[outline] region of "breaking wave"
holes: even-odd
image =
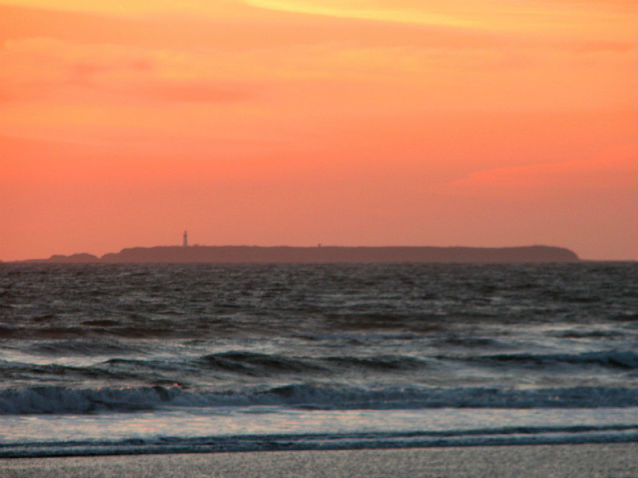
[[[7,415],[51,414],[89,414],[103,412],[122,412],[189,407],[225,407],[262,405],[325,410],[370,409],[459,408],[583,408],[610,407],[635,407],[638,403],[637,391],[631,388],[597,387],[550,388],[531,390],[522,390],[476,387],[454,388],[419,387],[389,387],[374,389],[345,385],[287,384],[274,387],[249,387],[241,390],[201,391],[186,390],[178,386],[112,387],[73,389],[56,386],[43,386],[0,390],[0,414]]]

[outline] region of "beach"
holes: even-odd
[[[179,476],[190,477],[301,477],[349,477],[362,476],[373,478],[400,476],[425,477],[612,477],[633,477],[638,475],[638,443],[617,444],[554,445],[429,448],[371,450],[217,453],[48,458],[8,459],[0,461],[0,477],[105,477],[149,477],[158,478]]]

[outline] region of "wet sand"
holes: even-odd
[[[370,478],[404,476],[424,477],[638,477],[638,443],[623,444],[508,446],[366,450],[268,452],[223,453],[50,458],[0,459],[0,477],[142,477],[157,478],[181,476],[186,477],[362,477]]]

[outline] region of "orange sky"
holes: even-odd
[[[638,7],[636,0],[353,0],[198,0],[170,1],[0,0],[0,261],[82,252],[101,254],[125,247],[178,244],[186,227],[194,244],[314,245],[440,245],[501,246],[540,244],[564,246],[589,259],[634,259],[638,258]]]

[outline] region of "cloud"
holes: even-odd
[[[519,197],[533,198],[535,194],[563,194],[577,191],[628,190],[636,190],[635,178],[638,171],[638,158],[636,158],[635,145],[626,144],[609,148],[599,153],[595,159],[548,163],[478,171],[463,178],[441,185],[437,191],[443,195],[467,196],[504,197],[510,198]]]
[[[4,67],[0,74],[0,102],[33,100],[56,96],[72,101],[75,90],[86,89],[117,97],[170,102],[230,102],[246,99],[253,94],[251,89],[224,79],[216,78],[214,68],[205,56],[106,44],[92,45],[70,43],[50,38],[29,38],[7,41],[0,53],[0,59]]]
[[[192,16],[176,15],[169,18],[153,17],[122,17],[106,16],[95,13],[81,13],[6,6],[0,5],[0,42],[38,37],[46,37],[71,43],[95,45],[100,44],[121,45],[157,49],[233,51],[285,48],[298,45],[337,44],[347,47],[372,46],[413,46],[433,48],[450,48],[473,49],[503,45],[502,35],[441,25],[425,25],[414,23],[373,22],[356,18],[301,15],[278,11],[269,11],[247,6],[245,14],[239,19],[221,14],[217,16]],[[520,39],[508,38],[508,43],[518,43]]]
[[[371,5],[365,2],[357,2],[354,6],[347,2],[337,1],[289,0],[247,0],[248,4],[265,9],[324,16],[370,20],[381,22],[409,23],[428,25],[462,27],[476,27],[480,25],[477,21],[467,17],[463,17],[450,12],[437,10],[430,8],[417,8],[413,5],[398,5],[386,3]]]
[[[588,2],[521,0],[517,2],[498,1],[486,2],[482,0],[448,0],[444,2],[437,0],[368,0],[364,1],[330,0],[245,0],[248,4],[268,10],[329,17],[357,19],[377,22],[456,27],[464,29],[537,35],[542,31],[544,36],[571,36],[570,32],[589,30],[595,34],[611,23],[633,31],[635,26],[627,14],[627,5],[631,5],[628,1],[622,0],[613,5],[599,0]],[[635,14],[635,6],[628,9]]]

